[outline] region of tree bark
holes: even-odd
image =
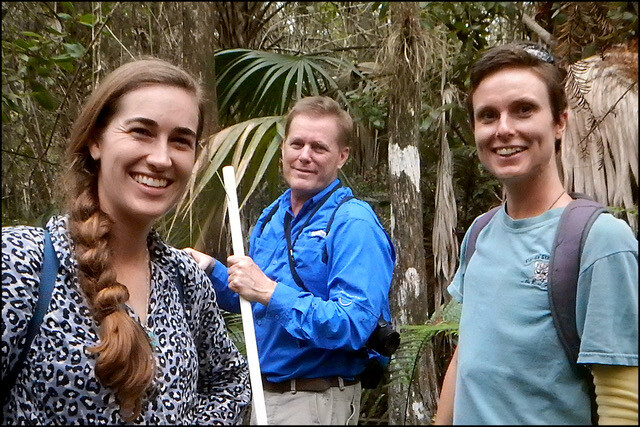
[[[206,101],[206,107],[202,139],[207,138],[218,130],[216,80],[214,58],[215,46],[214,39],[208,31],[209,27],[214,25],[214,11],[215,5],[208,3],[189,2],[182,4],[183,30],[183,66],[201,80]],[[208,23],[202,26],[202,22]]]
[[[391,205],[391,235],[395,245],[397,258],[390,295],[391,308],[396,325],[421,324],[427,320],[429,298],[426,282],[427,275],[423,239],[423,214],[420,181],[419,131],[421,104],[422,80],[419,63],[422,32],[419,19],[419,7],[417,3],[399,3],[391,2],[389,6],[392,27],[389,41],[394,63],[390,86],[389,137],[389,190]],[[416,379],[407,386],[391,379],[389,394],[389,424],[430,424],[436,407],[437,393],[437,383],[432,349],[429,345],[422,355],[416,374]]]

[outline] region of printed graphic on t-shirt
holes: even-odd
[[[526,265],[531,268],[529,277],[527,277],[522,283],[531,286],[535,286],[539,288],[546,289],[547,285],[547,280],[549,268],[549,255],[543,254],[539,254],[525,260]]]

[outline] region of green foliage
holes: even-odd
[[[630,209],[626,209],[622,207],[616,206],[606,206],[609,211],[617,216],[622,218],[622,214],[629,214],[637,216],[638,214],[638,207],[636,204],[634,207]]]
[[[53,6],[49,3],[20,3],[3,3],[2,38],[2,121],[3,125],[2,188],[3,225],[16,224],[41,224],[43,215],[49,215],[59,209],[61,190],[56,186],[67,130],[73,117],[70,107],[76,100],[73,96],[78,86],[84,87],[86,50],[91,38],[90,28],[97,19],[92,15],[82,12],[72,3],[61,3]]]
[[[386,97],[382,96],[381,91],[384,89],[378,86],[371,88],[364,88],[359,87],[346,93],[346,97],[348,98],[350,107],[349,111],[355,122],[361,122],[365,125],[377,130],[382,131],[386,129],[387,113],[388,107],[386,101]]]
[[[192,245],[192,241],[201,242],[205,239],[205,232],[217,239],[221,237],[225,228],[224,220],[227,208],[225,190],[219,172],[223,166],[230,165],[234,167],[237,182],[239,186],[239,206],[241,210],[257,188],[265,181],[265,177],[273,175],[273,169],[277,169],[276,158],[284,132],[283,116],[270,116],[252,119],[227,127],[211,137],[209,141],[198,157],[187,193],[179,202],[168,230],[172,242],[180,246]],[[187,227],[190,231],[188,240],[182,240],[176,237]],[[273,179],[267,179],[273,187],[276,183]],[[213,251],[220,252],[224,248],[218,247]]]
[[[171,231],[167,241],[179,247],[206,242],[209,253],[223,254],[229,239],[225,232],[225,196],[218,169],[228,163],[235,167],[245,229],[249,229],[264,206],[283,190],[278,169],[278,148],[283,136],[283,116],[297,98],[323,93],[347,105],[361,133],[342,175],[358,196],[370,202],[386,226],[390,215],[387,191],[386,146],[388,139],[388,81],[375,57],[388,29],[389,2],[295,2],[275,15],[266,34],[245,34],[240,21],[228,26],[239,34],[233,41],[265,36],[274,50],[229,49],[214,55],[219,116],[223,130],[210,138],[201,153],[189,192],[172,217],[161,219],[160,228]],[[164,57],[180,64],[181,59],[194,57],[183,46],[198,30],[202,39],[221,47],[223,23],[213,27],[202,13],[192,27],[185,27],[183,4],[167,2],[3,2],[2,113],[3,126],[2,189],[3,223],[43,223],[55,209],[49,200],[57,193],[52,189],[75,106],[91,91],[94,78],[133,56],[148,54]],[[425,224],[433,224],[435,187],[439,155],[440,115],[446,113],[447,140],[453,156],[453,174],[460,239],[474,217],[498,202],[500,185],[478,162],[462,94],[467,91],[469,68],[484,48],[503,41],[536,38],[521,23],[521,11],[526,11],[565,45],[567,62],[637,37],[637,2],[555,2],[533,3],[503,2],[421,2],[421,23],[425,29],[443,31],[450,46],[439,63],[429,64],[431,74],[425,79],[420,120],[421,188]],[[402,343],[390,366],[392,381],[411,382],[424,347],[444,336],[456,335],[460,306],[454,302],[440,308],[425,325],[401,325]],[[387,412],[385,386],[363,393],[363,413],[383,419]],[[244,339],[239,315],[224,315],[232,337],[244,353]],[[441,76],[459,99],[443,106],[441,98]],[[111,16],[109,33],[98,39],[94,35],[107,18],[101,12]],[[431,244],[431,228],[426,225],[424,240],[427,250]],[[197,5],[201,12],[210,1]],[[236,47],[264,46],[248,43]],[[282,55],[276,52],[308,52]],[[243,18],[240,6],[236,18]]]
[[[351,68],[350,65],[334,57],[318,54],[285,55],[277,53],[244,49],[231,49],[216,53],[217,84],[219,97],[219,109],[222,122],[226,124],[266,115],[284,115],[292,103],[305,96],[331,94],[341,95],[330,71],[342,67]]]
[[[232,340],[240,352],[246,357],[246,346],[241,315],[240,314],[222,311],[223,318],[224,318],[227,330]]]
[[[53,22],[42,29],[43,34],[30,31],[20,31],[16,28],[3,28],[3,88],[2,92],[3,106],[3,123],[11,122],[12,113],[24,114],[25,110],[23,105],[26,98],[30,98],[47,111],[55,111],[62,102],[56,93],[60,80],[65,76],[75,71],[85,53],[85,47],[69,31],[77,24],[93,26],[94,16],[90,14],[73,17],[66,13],[57,13]],[[59,29],[53,28],[55,23]]]
[[[456,301],[452,299],[447,303],[440,307],[424,325],[401,325],[399,329],[401,339],[399,348],[393,356],[389,367],[390,379],[390,383],[398,382],[407,386],[413,381],[416,369],[420,361],[424,348],[430,344],[432,340],[437,334],[441,333],[457,335],[461,309],[461,305]]]

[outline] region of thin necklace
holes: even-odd
[[[551,209],[559,200],[566,192],[566,190],[563,190],[562,192],[554,201],[545,212]]]

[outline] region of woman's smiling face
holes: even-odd
[[[550,173],[557,173],[555,162],[555,140],[561,138],[565,128],[567,119],[567,112],[562,113],[557,124],[554,120],[547,86],[540,76],[530,69],[518,67],[512,67],[499,70],[483,79],[473,94],[473,116],[475,141],[479,158],[485,167],[495,176],[505,184],[533,177],[548,177]]]
[[[122,96],[117,105],[117,110],[97,141],[90,145],[91,156],[99,162],[98,183],[98,192],[101,209],[110,215],[113,220],[149,224],[172,208],[184,192],[194,165],[197,141],[196,134],[198,123],[198,101],[195,94],[179,87],[156,84],[141,87]]]

